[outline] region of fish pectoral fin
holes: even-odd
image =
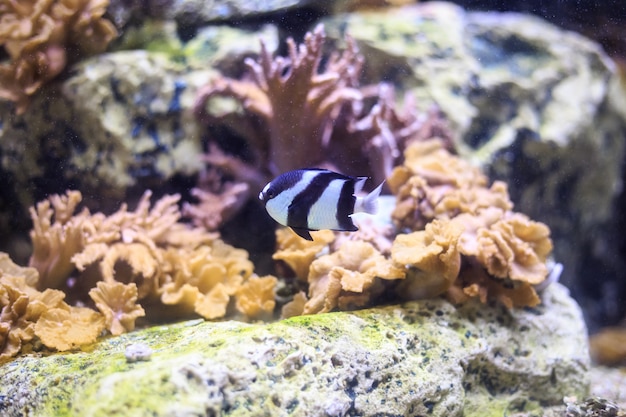
[[[313,239],[309,232],[309,230],[304,228],[298,228],[292,227],[291,229],[297,234],[301,237],[307,240],[312,241],[313,241]]]

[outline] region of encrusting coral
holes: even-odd
[[[23,113],[32,95],[43,85],[58,75],[70,61],[75,60],[77,56],[102,52],[117,33],[114,25],[103,16],[110,1],[103,0],[0,0],[0,43],[10,58],[10,62],[0,64],[0,97],[16,102],[17,113]]]

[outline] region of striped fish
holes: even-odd
[[[375,213],[377,208],[377,199],[381,191],[383,183],[365,197],[356,197],[355,194],[360,192],[368,177],[351,177],[327,170],[321,169],[302,169],[284,173],[266,185],[259,195],[259,199],[265,204],[265,208],[272,218],[282,225],[290,227],[301,237],[308,240],[313,240],[309,231],[314,230],[328,229],[342,231],[354,231],[358,230],[351,217],[355,212]]]

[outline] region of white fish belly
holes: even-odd
[[[342,188],[346,180],[333,180],[330,183],[316,202],[311,206],[307,220],[309,228],[314,230],[329,229],[337,230],[341,228],[336,217],[337,211],[337,207]]]

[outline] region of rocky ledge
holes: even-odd
[[[585,326],[579,308],[562,285],[554,284],[542,293],[542,304],[538,307],[510,311],[500,306],[488,306],[471,302],[457,308],[441,298],[367,310],[297,317],[269,324],[192,321],[142,330],[105,340],[83,351],[45,356],[30,354],[0,366],[0,410],[3,416],[107,416],[120,414],[138,416],[243,416],[321,415],[336,416],[412,415],[447,416],[533,415],[551,407],[562,407],[565,397],[583,398],[587,393],[589,361]]]

